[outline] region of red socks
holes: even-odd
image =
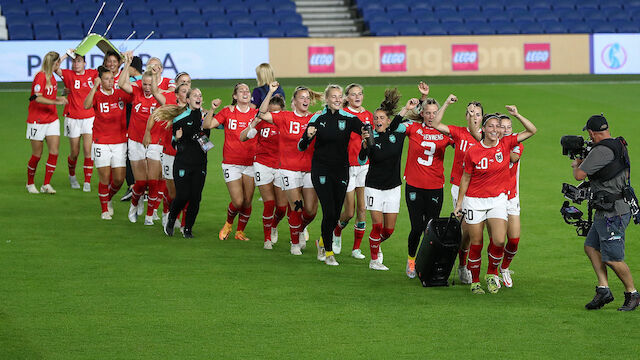
[[[369,241],[371,256],[371,260],[377,260],[379,251],[379,247],[381,240],[382,224],[378,223],[372,225],[372,229],[369,236]]]
[[[132,205],[137,206],[141,197],[144,193],[145,189],[147,185],[147,181],[145,180],[136,180],[133,186],[132,190],[132,194],[131,201]]]
[[[290,231],[291,239],[292,244],[299,244],[299,234],[301,230],[301,212],[297,211],[294,211],[290,209],[288,219]]]
[[[288,206],[276,206],[272,227],[276,227],[286,214],[286,213]]]
[[[243,207],[240,211],[239,218],[237,229],[237,231],[244,231],[245,228],[249,220],[252,209],[251,205],[247,208]]]
[[[483,245],[481,244],[475,245],[471,244],[468,256],[468,261],[467,268],[471,271],[472,277],[472,283],[479,282],[479,278],[481,262],[481,254]]]
[[[511,262],[515,255],[516,255],[520,238],[518,237],[516,238],[509,238],[507,243],[504,249],[504,259],[501,266],[502,269],[506,269],[509,268]]]
[[[365,233],[366,226],[366,222],[357,222],[354,226],[354,241],[353,250],[359,249],[363,238]]]
[[[335,228],[334,229],[334,235],[338,237],[340,237],[343,229],[347,226],[348,222],[348,221],[345,222],[339,221]]]
[[[314,213],[313,215],[309,214],[304,210],[302,212],[301,218],[302,222],[301,227],[301,231],[303,230],[312,222],[316,215]]]
[[[101,207],[101,212],[104,213],[104,212],[108,212],[108,208],[107,204],[109,200],[109,185],[101,183],[99,183],[98,188],[98,194]]]
[[[56,154],[49,154],[46,164],[46,170],[44,180],[44,185],[50,184],[51,178],[56,168],[57,161],[58,155]]]
[[[235,218],[238,213],[238,209],[230,202],[228,206],[227,217],[227,218],[226,222],[232,224],[233,224]]]
[[[488,247],[488,261],[489,261],[488,265],[487,274],[491,274],[496,275],[498,274],[498,267],[502,261],[503,256],[504,252],[504,246],[496,246],[492,241]]]
[[[71,159],[71,157],[68,157],[68,164],[69,176],[75,176],[76,170],[77,158],[74,160]]]
[[[110,182],[109,187],[109,196],[108,200],[111,200],[114,195],[119,191],[122,185],[123,184],[116,186],[112,183],[114,182]]]
[[[147,182],[149,189],[147,208],[147,216],[153,216],[153,211],[157,208],[159,199],[158,195],[159,189],[159,180],[155,179],[151,180],[147,180]]]
[[[28,162],[27,171],[27,178],[28,176],[27,185],[35,184],[34,183],[34,179],[38,163],[40,159],[40,157],[36,157],[32,155]]]
[[[386,240],[391,236],[394,231],[394,228],[383,228],[380,235],[381,241],[382,242]]]
[[[273,223],[275,219],[274,218],[275,200],[264,201],[263,215],[262,213],[264,237],[265,241],[271,241],[271,230]]]
[[[91,181],[92,174],[93,170],[94,162],[91,158],[86,158],[85,157],[83,166],[84,172],[84,182],[86,183],[90,183]]]

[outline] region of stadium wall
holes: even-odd
[[[371,37],[352,39],[303,38],[269,39],[196,39],[148,40],[136,51],[145,61],[152,55],[160,58],[165,66],[165,75],[170,77],[181,71],[187,71],[196,79],[224,79],[255,78],[255,66],[263,62],[270,62],[277,72],[278,77],[332,77],[490,75],[617,74],[640,74],[640,34],[573,34],[567,35],[434,36],[430,37]],[[52,49],[61,53],[75,47],[80,41],[0,41],[0,82],[29,82],[40,68],[43,55]],[[103,54],[96,48],[87,55],[88,67],[94,68],[102,63]],[[62,64],[62,68],[70,68],[70,60]],[[129,47],[134,48],[139,43],[129,42]],[[114,45],[123,41],[113,40]]]

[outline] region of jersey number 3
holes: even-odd
[[[425,148],[423,154],[426,155],[426,159],[420,157],[419,156],[417,160],[420,165],[427,166],[431,166],[433,162],[433,156],[435,153],[436,148],[436,144],[432,142],[423,141],[421,144],[422,147]]]

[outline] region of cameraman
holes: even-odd
[[[584,160],[578,158],[572,163],[573,173],[576,180],[584,180],[588,175],[591,186],[591,194],[590,205],[596,210],[593,223],[587,235],[584,245],[585,251],[590,260],[598,278],[598,284],[595,295],[592,301],[584,306],[589,310],[601,308],[615,299],[608,285],[606,264],[612,268],[625,287],[625,301],[618,311],[633,311],[640,303],[640,295],[635,289],[630,269],[624,261],[625,235],[625,230],[630,220],[630,207],[623,199],[622,193],[628,182],[629,170],[628,156],[625,143],[620,139],[611,137],[607,121],[603,115],[594,115],[589,118],[583,130],[587,130],[590,138],[594,143],[593,147]]]

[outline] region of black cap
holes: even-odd
[[[608,123],[606,119],[603,115],[592,115],[588,120],[584,128],[583,127],[583,131],[590,130],[598,132],[599,131],[603,131],[608,129]]]
[[[132,59],[131,65],[130,66],[135,69],[140,73],[142,73],[142,66],[143,66],[141,58],[138,56],[134,56]]]

